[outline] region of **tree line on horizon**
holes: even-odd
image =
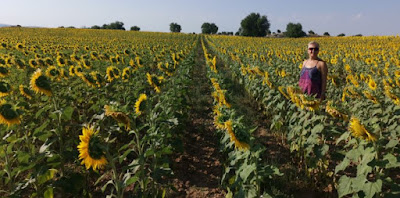
[[[201,33],[204,34],[234,35],[239,36],[262,37],[268,36],[273,37],[283,37],[296,38],[308,36],[320,36],[313,31],[314,30],[309,30],[308,33],[304,32],[301,23],[295,23],[289,22],[286,27],[286,31],[282,32],[278,29],[275,33],[270,31],[270,23],[266,16],[258,13],[251,13],[242,20],[240,24],[240,27],[236,33],[223,31],[218,33],[218,26],[214,23],[204,22],[201,27]],[[88,29],[105,29],[122,30],[126,30],[124,27],[124,22],[117,21],[109,24],[104,24],[101,26],[95,25]],[[178,33],[181,32],[182,28],[178,23],[172,22],[170,25],[170,31]],[[136,26],[133,26],[129,29],[132,31],[140,31],[140,27]],[[330,36],[329,32],[324,32],[322,36]],[[339,37],[346,35],[343,33],[336,35]],[[360,33],[353,36],[362,36]],[[66,28],[74,28],[76,27],[70,26]],[[64,28],[62,25],[60,28]]]

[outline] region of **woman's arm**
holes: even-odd
[[[326,94],[325,96],[326,91],[327,79],[328,70],[327,65],[325,62],[322,62],[320,66],[322,85],[321,88],[322,89],[321,92],[321,100],[325,100],[326,98]]]

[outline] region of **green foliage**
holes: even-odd
[[[267,35],[268,30],[269,32],[270,24],[268,20],[266,15],[262,16],[261,17],[259,13],[251,13],[251,14],[244,18],[241,22],[241,26],[239,30],[240,35],[243,36],[263,37]]]
[[[210,23],[206,22],[204,23],[203,23],[201,27],[203,35],[204,34],[216,34],[218,31],[218,26],[215,25],[215,23]]]
[[[284,34],[286,37],[295,38],[297,38],[306,36],[306,34],[302,29],[302,25],[299,23],[291,23],[291,22],[287,24],[286,31]]]
[[[175,23],[170,23],[170,31],[173,32],[181,32],[181,26],[179,24]]]
[[[336,35],[339,37],[344,37],[346,35],[343,33]]]
[[[136,26],[133,26],[129,29],[132,31],[140,31],[140,27]]]
[[[101,26],[95,25],[90,28],[92,29],[110,29],[121,30],[125,30],[124,26],[123,28],[124,24],[125,23],[118,21],[108,24],[104,24]]]
[[[325,36],[329,36],[331,35],[327,32],[324,32],[323,35]]]

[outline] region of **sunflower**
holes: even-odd
[[[145,94],[140,94],[140,95],[136,102],[135,103],[135,112],[137,116],[138,114],[138,116],[142,114],[143,110],[143,103],[146,99],[147,101],[147,95]]]
[[[368,85],[371,90],[376,90],[377,86],[375,82],[372,77],[369,79]]]
[[[63,57],[59,56],[58,56],[56,60],[58,65],[58,66],[63,67],[66,65],[66,62]]]
[[[96,81],[91,74],[86,73],[82,75],[81,78],[89,87],[91,87],[95,88],[97,86]]]
[[[120,71],[117,67],[113,66],[108,66],[110,67],[107,67],[106,73],[107,81],[111,82],[115,79],[116,79],[120,77]]]
[[[21,122],[19,113],[15,110],[11,104],[6,103],[6,101],[5,100],[1,100],[0,103],[0,124],[6,124],[9,126],[13,125],[14,124],[20,124],[20,122]]]
[[[148,73],[146,73],[147,78],[149,85],[153,87],[156,92],[156,93],[160,93],[161,91],[159,86],[160,84],[161,83],[159,77],[158,79],[156,75],[151,75]]]
[[[359,119],[352,116],[349,124],[349,128],[348,128],[350,132],[351,132],[354,137],[364,139],[368,141],[376,142],[377,138],[374,134],[372,134],[366,130],[364,126],[360,123]]]
[[[326,107],[325,111],[333,117],[338,118],[340,118],[347,121],[348,120],[348,116],[342,113],[333,107],[332,106],[332,101],[328,101]]]
[[[138,67],[143,67],[143,62],[139,56],[138,56],[134,58],[136,59],[135,60]]]
[[[102,85],[104,81],[103,82],[103,77],[96,71],[92,71],[90,74],[96,82],[96,84],[98,87],[102,87],[100,86]]]
[[[87,126],[89,127],[83,127],[82,131],[82,135],[79,136],[80,142],[81,143],[77,146],[79,153],[79,159],[82,160],[81,164],[85,164],[86,169],[90,169],[92,166],[93,170],[100,169],[102,169],[107,163],[107,161],[104,155],[104,150],[101,145],[102,144],[100,139],[101,138],[97,136],[98,132],[98,131],[95,132],[93,127]]]
[[[289,100],[290,98],[285,92],[286,89],[282,86],[279,86],[278,89],[281,94],[287,99]]]
[[[122,78],[124,82],[128,82],[129,79],[131,74],[130,67],[127,67],[123,69],[122,74]]]
[[[6,82],[0,81],[0,97],[3,97],[8,95],[12,92],[11,85]]]
[[[28,99],[32,99],[32,92],[27,88],[22,85],[20,85],[19,88],[19,90],[21,94],[22,95],[26,98]]]
[[[55,66],[51,66],[47,68],[46,72],[46,76],[53,80],[56,79],[58,79],[59,81],[60,77],[60,72]]]
[[[79,77],[82,77],[83,75],[83,70],[82,66],[78,65],[79,66],[75,66],[74,69],[74,74]]]
[[[130,130],[130,121],[129,116],[122,112],[117,112],[113,110],[112,109],[110,106],[106,105],[104,107],[106,116],[110,116],[119,123],[122,123],[125,127],[126,130]]]
[[[72,64],[69,68],[69,74],[70,76],[74,76],[75,74],[75,68]]]
[[[7,76],[11,73],[10,72],[6,67],[2,66],[0,66],[0,78],[2,78]]]
[[[26,47],[21,43],[17,43],[17,45],[15,46],[17,50],[22,50]]]
[[[233,142],[234,142],[235,148],[244,149],[242,150],[247,150],[251,147],[247,144],[248,143],[242,142],[237,138],[234,130],[233,129],[232,122],[233,121],[229,120],[224,123],[225,127],[225,128],[230,136],[230,141]]]
[[[30,67],[36,69],[38,66],[38,61],[37,63],[36,59],[30,59],[29,62]]]
[[[364,96],[373,102],[373,103],[378,104],[379,102],[376,97],[372,95],[369,91],[365,90],[366,91],[363,91]]]
[[[31,89],[38,93],[44,94],[48,96],[52,96],[52,93],[50,84],[50,80],[44,75],[42,73],[41,69],[37,69],[32,76],[30,81],[30,85]]]
[[[82,62],[83,66],[87,69],[91,69],[91,62],[87,59],[83,59]]]

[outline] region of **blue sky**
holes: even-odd
[[[202,23],[207,22],[213,22],[219,27],[219,31],[231,31],[236,32],[240,26],[240,21],[253,11],[262,15],[266,15],[271,24],[270,30],[274,32],[278,30],[285,31],[288,22],[302,23],[304,31],[312,30],[320,35],[327,31],[332,35],[343,33],[350,35],[360,34],[367,35],[393,35],[400,34],[400,27],[396,21],[400,19],[400,0],[321,0],[317,1],[283,0],[205,0],[198,1],[182,0],[59,0],[1,0],[0,23],[13,25],[49,27],[68,26],[78,27],[100,25],[117,21],[123,21],[127,30],[134,25],[139,26],[142,31],[148,31],[169,32],[169,24],[174,21],[182,26],[182,32],[200,32]]]

